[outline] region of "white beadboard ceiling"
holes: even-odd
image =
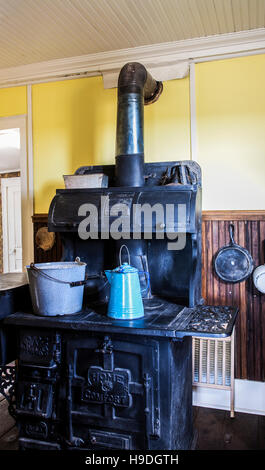
[[[30,64],[85,55],[171,42],[195,38],[201,38],[214,35],[252,30],[265,27],[265,0],[0,0],[0,70]]]

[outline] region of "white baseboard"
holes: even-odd
[[[236,379],[235,382],[235,411],[259,415],[265,415],[265,382],[261,382]],[[231,391],[204,387],[193,387],[193,405],[197,406],[217,409],[230,410],[230,392]]]

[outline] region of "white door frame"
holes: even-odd
[[[7,188],[13,185],[17,186],[19,181],[20,191],[21,194],[21,177],[11,177],[9,178],[1,178],[1,186],[2,208],[2,228],[3,250],[3,273],[10,272],[10,261],[9,256],[10,252],[9,237],[8,227],[9,221],[8,211],[8,207]]]
[[[33,236],[33,225],[32,221],[33,211],[33,161],[31,149],[27,152],[28,146],[28,135],[31,135],[31,129],[27,129],[27,115],[19,115],[15,116],[5,117],[0,118],[0,130],[15,128],[20,128],[20,141],[21,145],[20,152],[20,165],[21,187],[21,205],[22,227],[22,260],[23,272],[26,265],[33,261],[34,257]]]

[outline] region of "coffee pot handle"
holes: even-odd
[[[150,274],[148,272],[144,271],[138,271],[139,276],[140,274],[144,274],[147,278],[147,287],[145,287],[145,288],[141,290],[141,293],[145,292],[143,291],[148,291],[150,287]]]
[[[124,248],[126,248],[128,257],[128,264],[131,265],[130,260],[130,255],[128,247],[126,245],[122,245],[120,248],[119,253],[119,261],[121,266],[122,264],[121,257],[123,247]]]
[[[145,291],[149,290],[150,286],[150,276],[148,272],[144,271],[138,271],[138,273],[139,275],[144,274],[147,278],[147,287],[141,290],[141,294],[142,293]],[[120,248],[119,253],[119,261],[121,266],[122,264],[122,259],[121,261],[122,254],[122,250],[124,247],[127,251],[128,261],[129,265],[131,265],[130,260],[130,255],[128,247],[126,245],[122,245]]]

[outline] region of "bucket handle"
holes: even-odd
[[[85,285],[88,279],[80,281],[75,281],[73,282],[60,280],[51,276],[44,272],[40,269],[35,266],[33,262],[30,265],[30,269],[49,280],[62,284],[66,284],[70,285],[70,287],[82,286]],[[100,276],[96,275],[94,276],[89,276],[89,279],[93,278],[97,278]],[[80,260],[80,258],[76,258],[76,260],[74,261],[79,262]]]

